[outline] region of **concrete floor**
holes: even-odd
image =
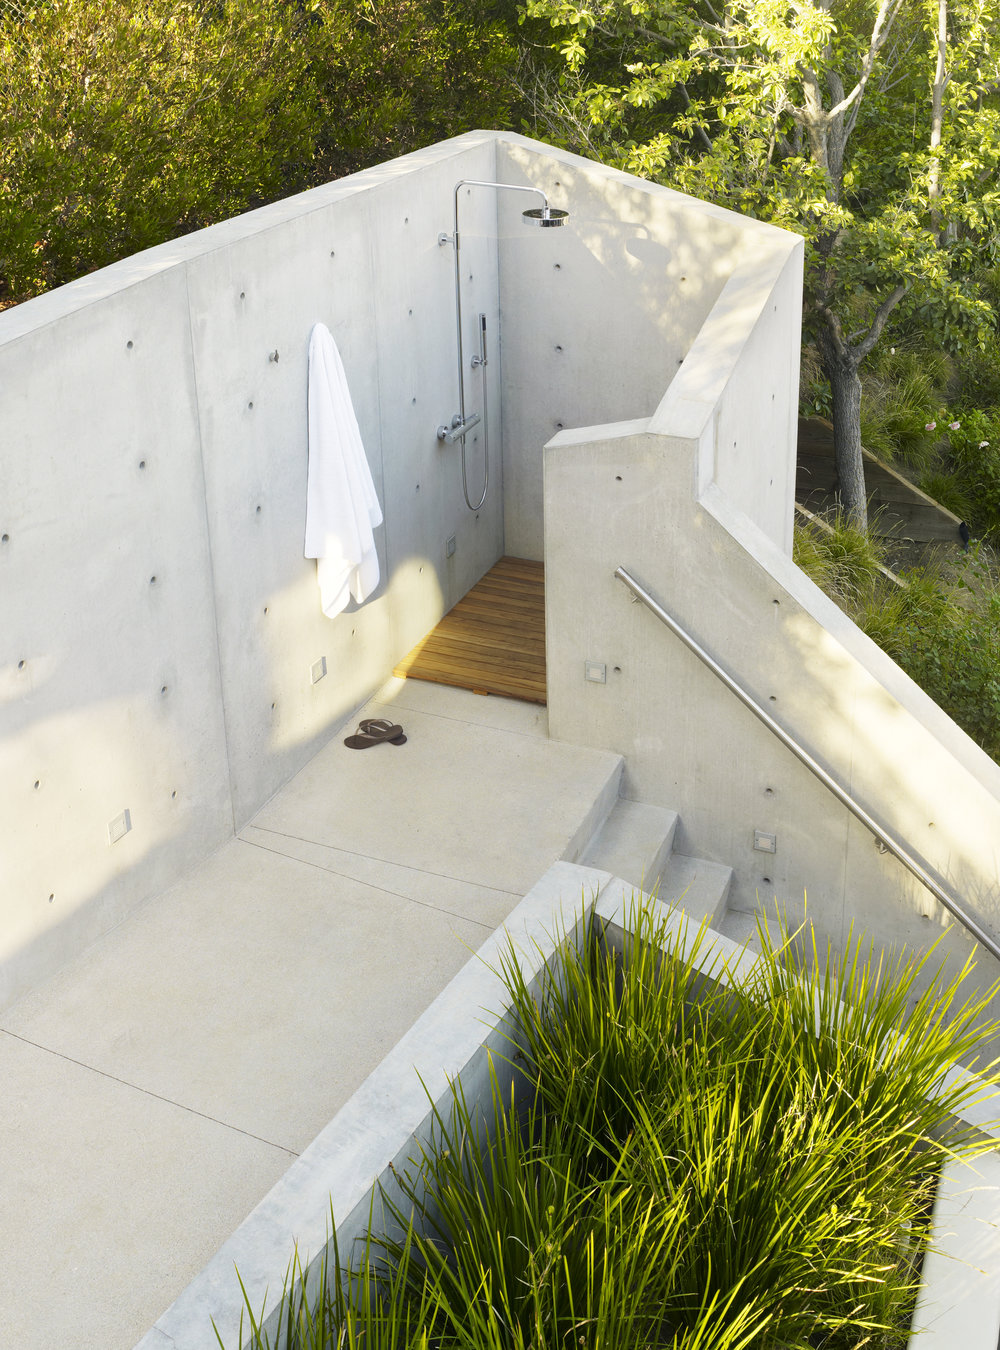
[[[0,1179],[0,1342],[24,1350],[49,1350],[56,1345],[129,1350],[552,861],[574,850],[598,796],[616,793],[618,757],[547,741],[545,709],[413,681],[391,680],[360,716],[387,716],[405,725],[408,744],[349,751],[340,733],[222,850],[0,1016]]]

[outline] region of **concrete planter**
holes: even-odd
[[[316,1287],[333,1225],[342,1255],[383,1218],[373,1203],[373,1178],[391,1189],[393,1169],[402,1170],[419,1144],[431,1139],[435,1108],[446,1113],[453,1083],[458,1082],[469,1103],[490,1101],[492,1065],[503,1082],[509,1045],[505,986],[495,971],[509,938],[536,979],[556,949],[553,933],[576,933],[582,913],[593,911],[604,923],[612,942],[624,941],[632,886],[595,869],[559,862],[546,873],[498,931],[466,965],[195,1280],[139,1343],[135,1350],[219,1350],[213,1323],[227,1350],[238,1350],[245,1303],[241,1280],[253,1309],[271,1308],[265,1325],[273,1336],[279,1299],[294,1244]],[[934,1214],[935,1253],[928,1257],[910,1343],[913,1350],[995,1350],[1000,1332],[1000,1154],[992,1151],[974,1164],[953,1165],[944,1171]],[[720,935],[715,944],[736,977],[747,973],[756,958]],[[970,1122],[996,1137],[1000,1102],[983,1102]],[[664,908],[672,930],[684,936],[683,914]]]

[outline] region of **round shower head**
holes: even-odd
[[[522,215],[525,223],[549,228],[562,226],[569,215],[568,211],[550,207],[547,203],[544,207],[525,210]]]

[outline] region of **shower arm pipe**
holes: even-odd
[[[453,209],[454,232],[452,236],[442,233],[437,237],[439,245],[451,243],[454,249],[454,266],[459,394],[459,416],[452,429],[456,434],[450,439],[464,438],[466,427],[464,376],[464,355],[462,329],[459,212],[459,192],[464,187],[481,187],[530,193],[540,197],[546,209],[549,205],[547,195],[539,188],[481,180],[464,179],[455,184]],[[447,440],[447,436],[440,438]]]

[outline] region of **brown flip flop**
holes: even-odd
[[[398,738],[404,734],[401,725],[385,722],[377,727],[373,725],[373,719],[367,719],[369,728],[345,739],[344,743],[348,748],[357,749],[364,749],[388,740],[398,743]]]
[[[386,719],[364,719],[359,724],[360,732],[370,734],[380,734],[390,729],[393,725]],[[402,732],[402,728],[398,727],[400,734],[390,738],[390,744],[401,745],[405,743],[407,738]]]

